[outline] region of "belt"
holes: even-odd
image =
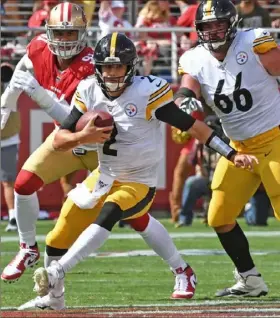
[[[79,156],[83,156],[87,154],[88,150],[87,150],[83,148],[74,148],[72,151],[74,155]]]

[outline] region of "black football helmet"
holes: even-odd
[[[210,51],[218,51],[222,49],[230,44],[234,38],[237,31],[238,17],[237,11],[233,3],[229,0],[203,0],[198,7],[196,14],[195,26],[198,34],[199,40],[202,44],[206,45]],[[221,22],[221,26],[217,26],[216,28],[207,28],[207,24],[212,22]],[[224,33],[223,37],[220,35]]]
[[[93,58],[95,63],[96,71],[95,75],[97,79],[98,83],[104,91],[109,92],[116,92],[122,90],[124,85],[131,85],[133,81],[133,78],[136,72],[135,68],[138,61],[138,59],[135,46],[131,40],[123,34],[116,32],[104,36],[97,44],[94,51],[94,56]],[[121,81],[122,78],[118,77],[114,78],[114,82],[110,82],[102,76],[102,65],[111,65],[113,64],[127,65],[127,69],[126,74],[123,80]]]

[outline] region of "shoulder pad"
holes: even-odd
[[[199,55],[201,55],[201,50],[205,50],[203,47],[199,46],[196,47],[187,51],[180,57],[179,62],[178,71],[179,75],[183,75],[183,74],[187,73],[191,75],[195,72],[196,73],[197,68],[201,67],[202,66],[201,59],[198,58]]]
[[[77,88],[80,92],[84,92],[86,91],[92,86],[96,85],[96,83],[95,76],[90,76],[86,78],[82,80],[81,80]]]
[[[139,82],[138,88],[138,92],[140,96],[148,96],[152,94],[157,91],[163,87],[167,84],[167,81],[164,79],[156,76],[150,75],[148,76],[138,76],[137,79]]]
[[[258,28],[251,31],[255,33],[254,34],[252,43],[253,51],[258,54],[266,53],[267,52],[274,48],[277,48],[277,43],[276,43],[274,38],[271,36],[270,32],[264,29]]]
[[[47,44],[47,38],[46,34],[41,34],[32,39],[30,43],[28,44],[27,49],[28,57],[31,53],[31,55],[36,54],[40,54],[41,52]]]

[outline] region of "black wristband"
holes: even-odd
[[[177,90],[177,91],[174,95],[174,101],[176,101],[176,99],[181,98],[186,98],[188,97],[197,98],[195,93],[191,90],[187,88],[183,87],[182,87]]]
[[[238,152],[234,149],[224,141],[213,131],[211,135],[206,142],[205,145],[223,156],[229,160],[232,156],[233,155],[237,153]]]

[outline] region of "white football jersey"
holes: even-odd
[[[200,45],[184,53],[180,59],[179,73],[188,73],[200,83],[202,96],[208,104],[221,120],[225,133],[233,140],[245,140],[249,138],[272,129],[280,124],[280,97],[277,78],[269,75],[261,63],[257,53],[264,53],[277,46],[274,40],[268,32],[262,29],[256,29],[245,31],[238,31],[236,37],[231,45],[223,62],[218,61],[206,48]]]
[[[100,171],[112,177],[121,182],[135,182],[145,184],[154,188],[157,184],[157,174],[159,163],[162,157],[163,143],[161,129],[162,122],[155,118],[155,110],[173,101],[173,93],[168,83],[163,79],[153,76],[135,76],[132,85],[128,86],[122,94],[117,98],[113,100],[108,99],[104,94],[94,78],[87,78],[80,83],[77,89],[73,103],[73,106],[83,113],[89,110],[101,110],[109,112],[114,118],[115,126],[111,136],[110,140],[102,144],[98,144],[98,153],[99,157]]]

